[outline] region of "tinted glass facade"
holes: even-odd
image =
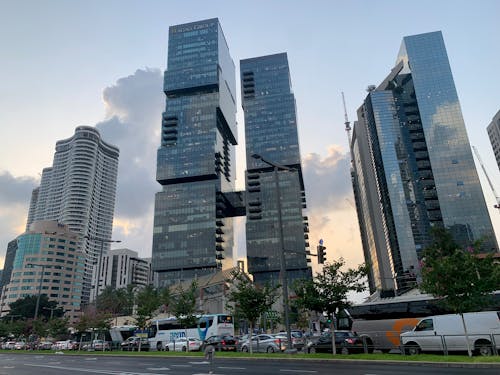
[[[303,216],[302,210],[305,206],[305,197],[301,166],[296,117],[295,99],[291,90],[290,77],[287,55],[283,53],[274,55],[242,60],[240,64],[242,93],[245,122],[247,165],[246,181],[247,221],[246,227],[247,245],[248,271],[253,274],[255,282],[278,281],[280,265],[280,243],[278,221],[278,199],[281,199],[282,224],[287,272],[289,280],[312,277],[306,254],[308,250],[307,235],[307,218]],[[267,164],[251,156],[257,154],[272,162],[294,169],[293,171],[277,171],[279,187],[277,190],[274,169]]]
[[[236,142],[235,66],[232,60],[221,28],[217,18],[170,27],[169,34],[168,60],[164,78],[164,90],[166,97],[166,109],[162,117],[161,145],[157,154],[157,180],[162,186],[162,192],[156,193],[152,259],[153,270],[158,273],[158,285],[162,286],[203,275],[232,265],[233,232],[231,219],[226,216],[224,193],[234,190],[234,146]]]
[[[366,261],[372,264],[370,287],[373,291],[377,289],[393,289],[404,290],[419,274],[419,259],[421,252],[430,242],[430,227],[443,226],[450,230],[460,245],[467,246],[479,239],[484,239],[482,251],[497,251],[497,245],[475,167],[441,32],[434,33],[405,37],[394,69],[384,81],[370,92],[359,111],[352,144],[355,170],[354,187]]]

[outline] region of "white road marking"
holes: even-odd
[[[189,365],[171,365],[171,367],[187,367],[185,368],[189,367],[193,367]]]
[[[220,366],[216,368],[221,369],[236,370],[244,370],[247,368],[237,367],[222,367]]]
[[[300,370],[288,369],[280,369],[280,372],[285,372],[302,373],[317,373],[317,371]]]
[[[166,367],[161,367],[157,368],[147,368],[147,370],[155,371],[159,371],[170,370],[170,368]]]
[[[201,361],[197,362],[188,362],[191,364],[210,364],[210,362],[208,361]]]
[[[113,375],[165,375],[163,374],[156,373],[136,372],[119,371],[109,370],[91,369],[71,367],[56,366],[48,365],[26,364],[23,365],[34,367],[52,368],[61,370],[76,371],[82,372],[102,374]]]

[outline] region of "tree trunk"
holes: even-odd
[[[189,341],[187,335],[187,326],[185,329],[186,345],[186,352],[189,352]]]
[[[336,351],[335,334],[335,325],[334,323],[335,315],[336,314],[332,313],[332,318],[330,324],[330,329],[332,340],[332,354],[335,355],[336,355]]]
[[[253,344],[252,340],[253,334],[253,322],[250,322],[250,326],[249,341],[249,353],[252,354],[253,354]]]
[[[467,348],[468,353],[469,357],[472,357],[472,351],[470,346],[469,337],[465,321],[463,313],[460,313],[460,315],[462,320],[465,336]]]

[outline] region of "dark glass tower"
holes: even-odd
[[[474,163],[441,31],[404,37],[395,68],[378,87],[373,86],[358,112],[358,120],[355,125],[352,143],[354,175],[353,183],[365,257],[371,268],[369,278],[371,291],[395,289],[401,293],[419,278],[419,261],[422,250],[430,244],[430,227],[441,226],[448,228],[459,245],[467,246],[479,239],[483,239],[483,252],[495,252],[498,248]]]
[[[258,283],[272,282],[277,283],[279,279],[280,263],[279,209],[278,200],[280,195],[281,201],[282,227],[284,238],[285,260],[289,280],[312,277],[308,264],[307,217],[303,216],[302,209],[306,207],[297,129],[295,99],[291,90],[290,75],[286,53],[272,55],[244,60],[240,61],[242,97],[245,120],[246,150],[247,167],[246,180],[247,217],[246,228],[248,269]],[[258,154],[267,160],[293,169],[293,171],[278,170],[279,190],[276,186],[273,168],[262,161],[254,158],[253,154]]]
[[[157,285],[168,285],[183,279],[189,279],[232,266],[232,256],[233,238],[232,219],[228,218],[228,200],[224,193],[234,190],[234,146],[236,142],[235,66],[230,56],[227,44],[217,18],[169,27],[168,63],[164,76],[164,90],[166,97],[166,109],[162,116],[161,145],[157,154],[157,180],[162,186],[162,191],[156,194],[155,201],[152,266],[158,276]]]

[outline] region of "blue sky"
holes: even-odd
[[[380,82],[392,68],[403,36],[439,30],[443,33],[471,144],[477,146],[492,180],[499,191],[500,174],[487,137],[486,127],[500,107],[500,77],[496,69],[500,61],[500,2],[495,0],[469,1],[452,0],[430,1],[321,1],[261,0],[245,1],[119,0],[113,1],[1,0],[0,25],[0,259],[4,254],[8,241],[20,234],[24,229],[31,188],[35,185],[42,169],[51,165],[56,141],[72,136],[77,125],[98,125],[109,142],[120,146],[123,158],[139,169],[121,170],[114,236],[145,257],[151,254],[152,208],[154,191],[160,190],[154,179],[154,156],[159,143],[160,116],[163,104],[160,78],[167,62],[168,26],[213,17],[219,18],[237,68],[240,59],[281,52],[288,52],[292,83],[297,102],[301,149],[306,170],[306,183],[313,244],[320,238],[325,238],[329,260],[343,255],[351,264],[363,262],[348,173],[347,138],[344,130],[341,91],[345,92],[350,120],[355,121],[355,112],[366,95],[366,86]],[[241,188],[244,166],[244,153],[241,145],[238,150],[238,183]],[[494,205],[494,197],[484,181],[483,186],[488,205]],[[244,145],[241,109],[238,103],[240,144]],[[492,212],[496,231],[500,232],[500,214]],[[242,247],[244,239],[240,234],[238,241]],[[134,140],[130,133],[142,134]]]

